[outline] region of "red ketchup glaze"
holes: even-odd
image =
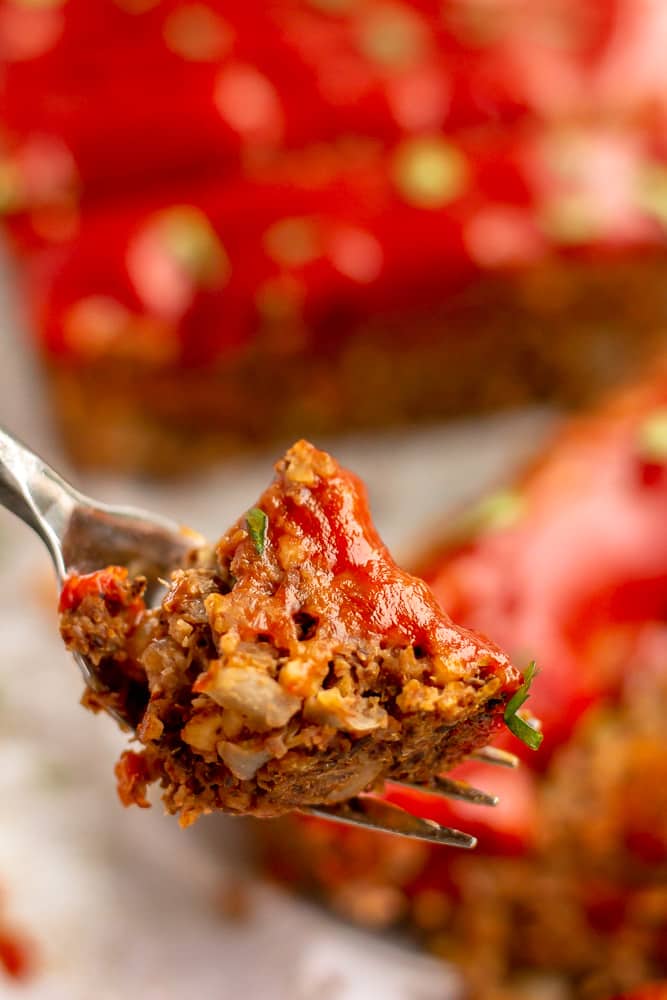
[[[234,570],[238,586],[258,593],[257,611],[246,623],[251,633],[267,626],[271,636],[282,637],[288,647],[294,642],[294,624],[290,614],[296,608],[318,618],[318,637],[345,643],[347,637],[375,640],[388,647],[414,645],[426,655],[452,657],[502,678],[502,691],[512,693],[520,684],[520,675],[497,646],[449,620],[426,583],[397,567],[372,524],[365,488],[359,479],[307,443],[299,442],[287,455],[297,456],[297,462],[313,462],[319,473],[308,484],[295,481],[281,462],[278,466],[278,477],[258,502],[268,517],[265,558],[250,557],[240,570]],[[273,598],[261,600],[286,540],[299,548],[300,556],[292,566],[283,569],[281,582]],[[223,539],[219,552],[225,554],[230,543]]]
[[[128,580],[128,572],[125,567],[111,566],[105,569],[82,575],[72,574],[66,579],[61,591],[58,609],[60,613],[76,610],[85,598],[98,596],[103,598],[110,609],[117,605],[118,611],[123,610],[130,620],[134,618],[135,625],[146,608],[142,597],[129,597],[124,587]]]
[[[297,525],[312,542],[317,561],[333,575],[328,593],[331,615],[349,631],[362,630],[390,644],[412,644],[420,646],[429,654],[444,653],[459,645],[463,655],[476,656],[480,644],[470,633],[453,626],[424,582],[402,570],[395,564],[371,522],[365,488],[356,476],[339,468],[335,476],[320,481],[310,492],[311,502],[306,506],[298,504],[290,497],[285,499],[284,516]],[[506,664],[506,657],[497,649],[498,661]],[[271,530],[281,530],[271,518]]]
[[[88,0],[69,0],[65,5],[6,3],[0,7],[0,47],[3,57],[1,122],[3,174],[8,179],[2,203],[16,246],[27,256],[27,289],[41,343],[49,357],[85,362],[118,355],[158,364],[205,365],[255,343],[266,321],[266,304],[287,284],[286,309],[298,311],[305,350],[324,354],[370,316],[431,309],[484,271],[550,264],[552,256],[634,254],[665,248],[661,187],[667,154],[665,49],[667,26],[658,5],[628,0],[535,0],[511,5],[431,0],[410,4],[374,0],[336,12],[303,0],[271,5],[254,0],[239,6],[212,0],[191,5],[172,0],[128,10],[114,0],[98,0],[93,18]],[[180,238],[175,254],[149,237],[156,213],[178,207],[195,208],[222,243],[228,263],[216,280],[193,265]],[[296,220],[314,226],[304,258],[272,259],[265,246],[273,225]],[[427,147],[404,177],[405,165],[425,138]],[[644,178],[657,178],[656,191],[643,192]],[[430,190],[432,170],[444,185],[440,192]]]
[[[270,5],[254,0],[240,8],[214,0],[204,4],[203,57],[189,59],[173,45],[170,19],[182,4],[165,0],[137,14],[110,0],[96,3],[94,19],[84,0],[69,0],[64,9],[7,3],[0,12],[0,47],[3,53],[3,116],[6,129],[22,140],[47,134],[60,138],[70,152],[83,193],[102,193],[115,185],[146,183],[154,174],[212,166],[215,171],[238,170],[247,146],[273,149],[277,145],[299,146],[328,140],[332,135],[366,135],[388,142],[404,131],[473,128],[491,121],[508,128],[538,116],[575,118],[593,107],[597,113],[635,105],[652,108],[664,102],[665,70],[658,56],[665,44],[665,28],[658,8],[631,0],[565,0],[557,4],[536,0],[513,13],[510,30],[497,29],[509,17],[499,5],[423,2],[395,6],[373,0],[346,16],[302,1]],[[216,86],[222,74],[237,67],[249,68],[271,82],[272,112],[261,128],[234,128],[218,105]],[[383,29],[404,39],[404,51],[383,54]],[[182,21],[181,34],[194,31]],[[97,53],[91,68],[90,51]]]

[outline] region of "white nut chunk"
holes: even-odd
[[[304,708],[304,718],[319,725],[326,725],[341,730],[360,733],[387,726],[388,718],[386,710],[366,699],[354,697],[345,698],[337,687],[320,691],[316,695],[307,699]]]
[[[212,708],[212,710],[199,711],[192,716],[181,731],[181,736],[184,742],[200,753],[210,753],[215,751],[216,745],[223,733],[222,714],[218,708]]]
[[[206,695],[224,708],[238,712],[247,720],[248,724],[259,730],[277,728],[285,725],[301,706],[301,700],[283,689],[279,683],[262,671],[247,667],[224,667],[217,662],[197,683],[197,691]]]
[[[271,757],[270,751],[247,748],[230,742],[224,741],[218,744],[218,753],[226,765],[236,778],[246,781],[254,778],[257,772]]]
[[[326,796],[326,802],[330,804],[347,800],[370,788],[378,777],[382,769],[382,761],[368,760],[345,781],[341,783],[331,792]]]

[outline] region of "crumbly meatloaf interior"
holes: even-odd
[[[61,600],[61,630],[68,648],[94,659],[111,694],[87,694],[89,706],[120,705],[131,718],[142,750],[125,752],[117,770],[122,801],[146,805],[146,784],[160,781],[166,806],[185,826],[201,813],[219,810],[271,817],[306,805],[342,801],[366,789],[380,790],[385,778],[426,781],[488,741],[501,724],[505,705],[520,683],[519,675],[497,647],[450,622],[425,584],[397,568],[371,525],[363,486],[326,454],[300,441],[277,466],[277,476],[257,505],[222,537],[214,553],[198,552],[196,565],[175,572],[159,610],[145,610],[141,597],[143,583],[117,568],[67,581]]]
[[[223,453],[272,442],[287,443],[296,433],[325,434],[348,428],[382,428],[540,401],[559,401],[573,406],[592,401],[603,389],[629,378],[667,346],[667,314],[663,305],[664,254],[629,259],[561,260],[514,273],[481,278],[438,309],[383,317],[358,328],[342,314],[336,314],[334,327],[311,341],[284,319],[261,330],[246,348],[205,367],[162,366],[134,355],[136,340],[129,334],[116,353],[96,361],[56,360],[49,363],[48,376],[59,422],[73,458],[80,464],[172,474]],[[337,332],[346,327],[353,331],[342,339]]]

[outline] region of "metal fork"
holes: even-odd
[[[76,490],[41,459],[6,432],[0,430],[0,504],[20,518],[40,536],[50,552],[60,585],[71,572],[87,573],[112,565],[126,566],[133,573],[147,577],[147,594],[158,594],[161,578],[185,563],[193,549],[204,543],[203,537],[180,527],[172,521],[136,508],[109,506],[95,501]],[[465,833],[416,816],[373,795],[361,795],[343,803],[303,808],[302,812],[355,826],[468,849],[475,847],[476,839]],[[435,776],[428,785],[402,785],[426,792],[475,804],[492,806],[497,804],[497,798],[451,778]],[[73,654],[87,686],[98,692],[105,690],[95,667],[88,658]],[[472,756],[488,763],[516,767],[518,758],[488,746]],[[124,729],[132,729],[131,721],[116,710],[106,709]]]

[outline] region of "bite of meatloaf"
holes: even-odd
[[[385,778],[423,782],[448,769],[493,737],[522,678],[503,653],[489,641],[450,622],[423,581],[397,568],[371,523],[363,484],[325,453],[300,440],[277,465],[275,479],[257,503],[222,537],[214,551],[197,553],[192,566],[174,572],[159,609],[147,610],[141,596],[145,584],[118,567],[67,581],[61,599],[61,632],[69,649],[93,658],[111,694],[88,694],[90,707],[121,704],[133,721],[141,749],[126,751],[116,769],[122,801],[146,806],[146,784],[160,782],[167,811],[178,814],[183,825],[212,810],[272,816],[311,805],[337,803],[367,790],[381,791]]]

